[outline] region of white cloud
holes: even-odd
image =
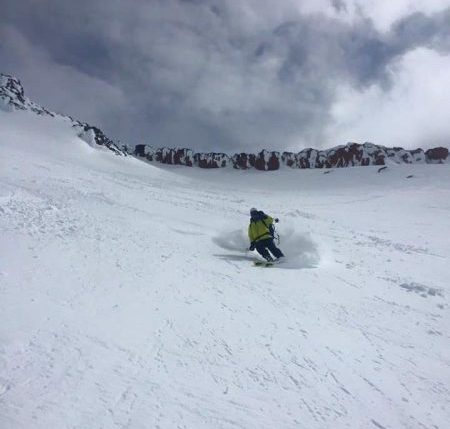
[[[424,48],[420,48],[406,54],[392,65],[390,69],[393,86],[386,92],[375,84],[360,92],[348,86],[339,87],[336,101],[332,108],[333,125],[327,128],[328,139],[337,143],[349,141],[369,141],[388,146],[401,146],[407,148],[415,148],[419,146],[430,147],[438,145],[448,145],[450,141],[450,122],[448,118],[449,99],[446,90],[450,85],[450,55],[445,56]]]
[[[391,25],[396,21],[409,14],[417,12],[422,12],[426,14],[430,14],[441,11],[449,6],[448,0],[348,0],[349,8],[355,18],[361,13],[365,16],[371,18],[376,28],[380,31],[388,31]]]

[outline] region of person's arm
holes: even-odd
[[[271,216],[267,215],[265,215],[268,223],[272,224],[273,222],[278,223],[279,221],[279,219],[277,218],[272,218]]]
[[[267,225],[271,225],[274,221],[274,220],[271,216],[265,215],[266,217],[265,216],[264,221]]]

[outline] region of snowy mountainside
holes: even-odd
[[[111,140],[97,127],[75,120],[69,116],[52,112],[30,100],[29,98],[25,96],[24,90],[20,80],[12,76],[0,73],[0,110],[12,111],[13,110],[29,111],[36,114],[54,118],[67,123],[74,129],[78,137],[93,146],[103,146],[112,151],[118,155],[126,155],[126,152],[120,148]]]
[[[437,164],[448,163],[450,159],[448,147],[436,147],[424,150],[420,148],[411,150],[404,149],[400,147],[387,147],[368,142],[361,143],[349,143],[328,149],[319,150],[311,148],[306,148],[297,153],[262,150],[257,153],[237,153],[230,155],[223,153],[207,153],[195,152],[191,149],[179,147],[171,148],[165,147],[155,148],[146,144],[137,144],[132,154],[141,159],[146,161],[172,165],[180,165],[210,169],[229,167],[242,170],[253,169],[264,171],[273,171],[282,168],[304,169],[317,168],[338,168],[356,166],[370,166],[374,165],[383,166],[393,163],[400,164]],[[82,122],[75,120],[69,116],[55,113],[48,110],[32,101],[25,96],[23,87],[18,78],[0,73],[0,109],[9,111],[14,110],[23,110],[65,121],[71,125],[79,137],[94,147],[103,146],[118,155],[127,155],[130,150],[127,145],[121,148],[111,140],[98,128]]]
[[[116,157],[111,152],[95,150],[77,137],[64,122],[30,112],[0,112],[0,315],[0,428],[268,428],[445,428],[450,420],[449,282],[450,165],[392,165],[378,173],[378,167],[326,170],[279,170],[268,174],[253,170],[208,170],[148,165],[130,157]],[[285,264],[272,268],[256,268],[251,264],[256,255],[245,252],[248,209],[255,206],[279,218],[280,246],[289,258]]]

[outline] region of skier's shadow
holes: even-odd
[[[285,269],[291,269],[295,270],[317,268],[317,261],[313,261],[303,260],[305,261],[297,260],[288,260],[280,264],[275,264],[272,268]],[[220,259],[227,261],[246,261],[255,262],[255,260],[262,260],[254,256],[249,255],[233,254],[214,254],[214,256]]]
[[[228,254],[214,254],[215,257],[225,260],[236,261],[254,261],[256,257],[248,255]]]

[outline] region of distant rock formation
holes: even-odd
[[[24,90],[20,81],[16,78],[10,75],[0,74],[0,109],[7,110],[23,110],[30,111],[39,115],[47,116],[66,121],[74,128],[77,135],[82,139],[92,146],[99,145],[107,148],[118,155],[127,155],[126,150],[121,148],[104,134],[99,128],[73,119],[72,117],[52,112],[33,102],[24,95]]]
[[[231,155],[223,153],[195,153],[192,149],[184,148],[156,148],[143,144],[136,145],[133,153],[126,145],[120,146],[110,139],[97,127],[75,120],[69,116],[55,113],[50,111],[28,99],[24,94],[24,90],[19,80],[11,76],[0,73],[0,109],[7,110],[24,110],[66,121],[74,128],[77,135],[92,146],[102,146],[107,148],[118,155],[132,154],[139,158],[143,158],[150,162],[211,169],[228,167],[241,170],[252,169],[267,171],[277,170],[283,167],[296,169],[319,168],[338,168],[354,166],[366,166],[373,165],[382,166],[389,162],[400,164],[440,164],[449,162],[449,150],[441,146],[423,151],[422,149],[408,150],[398,147],[389,148],[371,143],[350,143],[325,150],[318,150],[310,148],[304,149],[297,153],[291,152],[281,152],[263,150],[257,153],[238,153]]]
[[[264,171],[277,170],[282,166],[301,169],[318,168],[338,168],[356,166],[367,166],[372,165],[383,166],[389,161],[397,164],[444,163],[449,161],[449,153],[448,149],[441,147],[430,149],[425,152],[421,149],[407,150],[398,147],[388,148],[370,143],[349,143],[345,145],[339,146],[326,150],[305,149],[297,153],[290,152],[262,151],[258,153],[238,153],[231,156],[223,153],[194,153],[191,149],[181,148],[168,149],[164,148],[154,149],[146,144],[140,144],[135,147],[134,155],[152,162],[176,165],[194,166],[202,168],[221,168],[230,167],[243,170],[252,168]]]
[[[449,156],[449,151],[447,148],[441,147],[438,147],[427,150],[425,153],[426,158],[426,162],[434,164],[439,163],[443,163],[448,162]]]
[[[194,156],[194,164],[201,168],[223,168],[229,166],[231,161],[229,156],[223,153],[195,153]]]

